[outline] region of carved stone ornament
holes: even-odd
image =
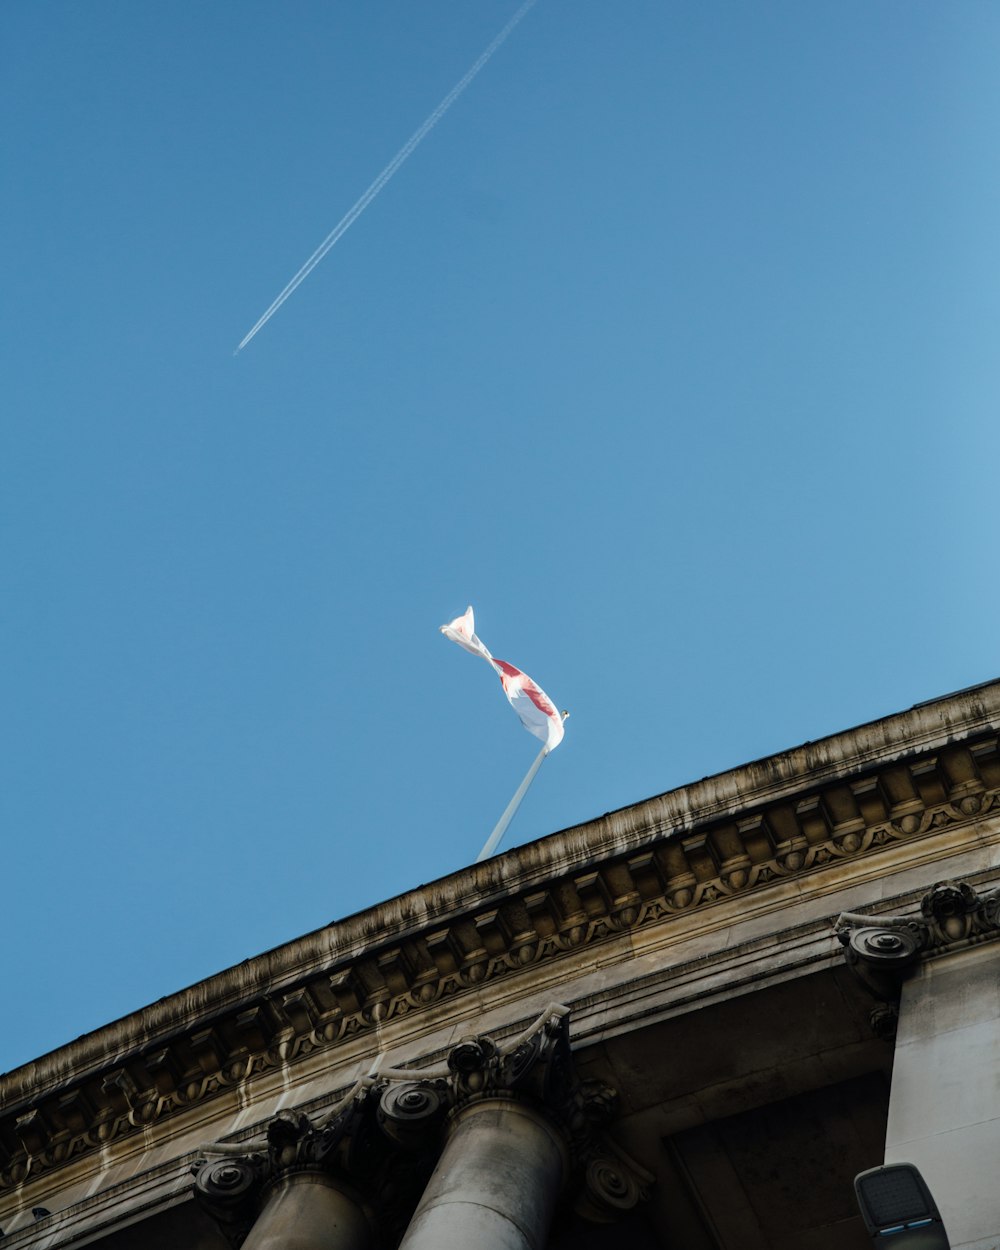
[[[835,926],[837,937],[843,945],[846,962],[874,996],[884,1004],[894,1004],[898,999],[902,981],[922,957],[938,955],[950,949],[1000,937],[1000,889],[980,894],[967,882],[944,881],[936,884],[922,897],[919,916],[874,916],[845,912],[840,915]],[[873,1026],[880,1035],[891,1035],[891,1017],[882,1012]]]
[[[384,1246],[395,1245],[403,1233],[407,1219],[433,1167],[433,1156],[409,1147],[427,1146],[427,1137],[414,1134],[406,1141],[385,1132],[378,1113],[379,1099],[385,1083],[369,1076],[362,1079],[330,1112],[313,1120],[301,1113],[282,1111],[271,1120],[264,1135],[245,1144],[216,1143],[203,1149],[207,1158],[194,1163],[195,1194],[206,1211],[214,1218],[233,1247],[241,1246],[275,1182],[296,1172],[322,1172],[336,1179],[338,1186],[354,1199]]]
[[[170,1030],[121,1055],[113,1070],[99,1070],[40,1099],[12,1104],[0,1116],[0,1193],[240,1088],[250,1082],[351,1043],[382,1025],[482,990],[486,985],[619,939],[633,931],[679,922],[696,912],[842,862],[864,859],[901,844],[973,826],[1000,813],[1000,747],[995,729],[936,753],[922,753],[872,769],[861,777],[837,778],[733,816],[708,816],[677,824],[650,822],[640,846],[555,875],[498,898],[489,861],[473,870],[483,878],[474,894],[485,894],[482,904],[435,918],[430,928],[365,944],[363,953],[309,968],[295,981],[218,1014],[209,1028]]]
[[[577,1212],[594,1221],[611,1221],[647,1198],[654,1178],[611,1141],[604,1129],[617,1107],[617,1092],[602,1082],[577,1080],[569,1044],[569,1010],[554,1003],[522,1034],[501,1045],[484,1036],[463,1038],[450,1052],[446,1066],[434,1071],[383,1070],[381,1076],[402,1085],[391,1084],[381,1095],[380,1116],[387,1131],[397,1135],[416,1113],[432,1118],[455,1111],[473,1101],[496,1096],[519,1098],[540,1111],[564,1133],[573,1168],[570,1189]]]
[[[618,1104],[616,1092],[602,1083],[576,1079],[569,1045],[567,1008],[552,1004],[526,1031],[501,1045],[486,1035],[463,1038],[452,1048],[443,1066],[427,1069],[377,1069],[361,1080],[327,1115],[314,1121],[301,1114],[283,1111],[270,1121],[265,1135],[244,1144],[218,1143],[204,1149],[205,1158],[194,1165],[196,1196],[236,1248],[244,1241],[274,1181],[297,1170],[322,1170],[335,1178],[367,1212],[382,1246],[396,1245],[440,1150],[448,1116],[472,1102],[499,1096],[524,1100],[563,1132],[572,1164],[571,1191],[577,1211],[591,1220],[611,1221],[647,1197],[653,1178],[609,1139],[604,1129]]]

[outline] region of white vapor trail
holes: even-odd
[[[537,0],[526,0],[465,74],[448,93],[369,186],[286,285],[240,342],[233,355],[238,354],[254,337],[295,291],[378,195],[431,130],[435,127],[505,41]]]

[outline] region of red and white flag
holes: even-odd
[[[469,606],[464,615],[440,627],[440,631],[448,638],[469,652],[486,660],[498,674],[506,696],[525,728],[545,743],[547,751],[551,751],[561,742],[564,735],[563,718],[547,695],[529,676],[505,661],[494,658],[475,633],[473,608]]]

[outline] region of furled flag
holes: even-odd
[[[473,608],[469,606],[464,615],[440,627],[441,632],[448,638],[469,652],[486,660],[498,674],[506,696],[526,729],[545,743],[547,751],[552,751],[562,740],[564,733],[563,718],[547,695],[529,676],[505,661],[495,659],[475,633]]]

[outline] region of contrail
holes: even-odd
[[[445,115],[537,1],[526,0],[465,74],[448,93],[369,186],[282,290],[240,342],[233,355],[238,354],[254,337],[294,292],[377,196],[428,134]]]

